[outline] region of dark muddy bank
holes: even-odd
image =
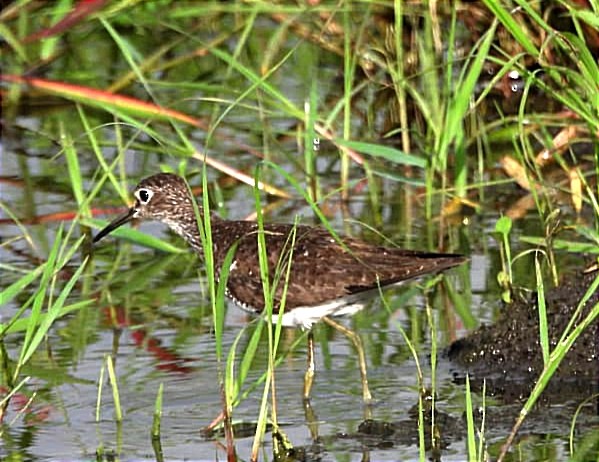
[[[507,403],[526,399],[543,369],[543,360],[539,337],[539,318],[537,308],[536,294],[518,297],[515,302],[505,306],[499,320],[492,325],[481,327],[470,335],[453,343],[448,350],[448,358],[461,368],[456,372],[456,380],[464,379],[466,371],[470,376],[470,380],[478,390],[486,379],[487,394],[500,398]],[[541,398],[543,403],[564,403],[570,400],[581,401],[599,390],[599,322],[595,321],[577,340],[562,362]],[[548,330],[550,335],[550,349],[555,348],[562,334],[573,317],[579,303],[597,276],[596,272],[580,274],[567,278],[557,287],[548,291],[546,297]],[[584,306],[576,321],[581,321],[599,301],[599,291],[594,292]]]

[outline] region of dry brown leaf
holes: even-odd
[[[528,194],[516,201],[505,213],[505,215],[514,221],[518,219],[523,218],[530,210],[534,209],[536,205],[534,198],[532,194]]]
[[[544,149],[536,156],[535,161],[537,165],[544,166],[554,161],[553,153],[563,151],[578,134],[578,127],[574,125],[570,125],[561,130],[553,139],[553,147],[550,149]]]
[[[569,174],[571,197],[572,203],[574,208],[577,213],[580,213],[582,206],[582,191],[583,183],[578,170],[574,169],[570,169]]]
[[[523,166],[516,160],[513,157],[505,155],[500,160],[500,164],[504,171],[508,176],[516,181],[519,186],[528,191],[532,190],[531,189],[531,185],[525,170]]]

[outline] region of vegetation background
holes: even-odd
[[[455,458],[477,460],[506,457],[507,446],[577,337],[596,320],[597,306],[565,332],[560,345],[551,344],[543,296],[565,276],[586,267],[599,245],[597,192],[599,113],[599,4],[593,0],[445,2],[428,1],[242,2],[56,0],[4,2],[0,16],[2,97],[0,343],[0,458],[11,460],[146,458],[152,440],[155,458],[243,459],[296,458],[335,460]],[[129,192],[139,179],[160,170],[182,173],[213,210],[226,217],[321,224],[375,242],[390,242],[404,247],[466,253],[472,260],[440,283],[437,279],[399,289],[348,321],[364,338],[376,404],[370,416],[383,427],[365,427],[353,350],[324,325],[315,329],[320,352],[313,409],[302,405],[300,395],[305,346],[303,332],[268,328],[228,308],[209,276],[211,272],[169,235],[159,240],[160,228],[122,229],[113,241],[92,249],[89,236],[129,202]],[[486,401],[485,394],[451,381],[452,370],[439,351],[482,323],[493,323],[520,295],[520,288],[530,291],[539,308],[540,332],[533,332],[546,366],[531,396],[517,405]],[[508,457],[515,460],[597,460],[596,419],[579,426],[575,410],[562,413],[568,423],[547,428],[547,420],[533,421]],[[198,429],[222,411],[232,417],[222,434],[199,435]],[[476,406],[511,410],[491,425],[472,418]],[[459,419],[442,425],[446,414]],[[273,402],[272,376],[279,399]]]

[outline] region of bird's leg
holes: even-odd
[[[366,360],[362,342],[358,334],[346,327],[338,323],[327,317],[323,317],[322,320],[327,324],[345,335],[353,344],[357,352],[362,384],[363,399],[366,405],[371,404],[372,400],[372,396],[369,389],[367,375]]]
[[[304,413],[307,425],[313,442],[315,443],[319,441],[319,422],[315,412],[314,411],[309,400],[305,399],[303,402],[304,408]]]
[[[224,421],[225,417],[225,412],[221,411],[207,426],[201,429],[201,433],[205,436],[210,437],[214,431],[216,427],[222,423]]]
[[[310,397],[310,393],[312,386],[315,373],[314,354],[314,338],[312,330],[309,330],[307,338],[308,345],[307,352],[307,369],[305,374],[304,383],[303,395],[304,401],[308,401]]]

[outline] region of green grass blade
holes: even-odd
[[[496,24],[495,22],[485,34],[475,49],[470,53],[473,58],[465,75],[455,90],[455,94],[449,106],[442,134],[439,140],[439,146],[436,150],[437,154],[441,159],[441,165],[445,165],[448,148],[462,130],[463,120],[469,108],[474,90],[479,80],[484,64],[486,60],[495,35]]]
[[[263,328],[267,325],[262,320],[258,320],[258,323],[253,333],[245,347],[245,350],[242,358],[239,364],[239,371],[236,381],[235,379],[237,393],[239,392],[245,383],[257,350],[262,334]]]
[[[47,263],[42,263],[42,264],[7,287],[0,292],[0,306],[7,305],[14,297],[20,293],[36,279],[37,279],[44,270]],[[4,330],[9,323],[0,323],[0,337],[4,336]]]
[[[54,303],[49,307],[45,317],[38,316],[39,325],[36,330],[27,346],[27,348],[21,357],[19,362],[26,363],[34,353],[47,334],[56,319],[65,314],[63,310],[66,299],[70,294],[74,286],[78,281],[85,267],[87,261],[87,257],[80,265],[64,287]],[[78,247],[83,241],[83,236],[74,247]]]
[[[483,0],[483,2],[491,11],[495,16],[521,45],[522,45],[524,49],[534,57],[539,56],[539,51],[530,38],[528,31],[521,27],[521,26],[512,14],[505,6],[505,3],[497,0]]]
[[[159,386],[155,403],[151,433],[151,437],[154,439],[160,438],[161,428],[162,409],[164,384],[161,382]]]
[[[98,382],[98,386],[96,398],[95,421],[96,423],[100,422],[101,416],[101,412],[102,392],[104,384],[104,376],[106,368],[105,362],[103,362],[100,369],[100,373]]]
[[[553,239],[551,243],[553,250],[563,250],[574,253],[599,254],[599,245],[596,243],[590,243],[560,239]],[[547,241],[546,237],[524,236],[519,236],[520,242],[531,244],[536,246],[545,247],[547,246]]]
[[[213,322],[215,331],[215,338],[221,341],[217,340],[216,347],[217,358],[220,362],[223,354],[222,349],[222,338],[224,329],[225,307],[226,300],[225,297],[227,287],[229,272],[236,254],[238,242],[236,242],[229,248],[219,271],[219,275],[216,296],[216,304],[219,309],[214,310],[214,318]]]
[[[209,51],[217,57],[222,60],[249,80],[254,86],[262,89],[265,93],[269,95],[290,115],[302,121],[304,116],[303,110],[298,107],[280,91],[272,85],[268,83],[267,78],[294,54],[296,48],[292,48],[271,70],[262,77],[249,68],[243,65],[231,55],[217,48],[211,48]]]
[[[30,318],[30,322],[27,328],[23,342],[18,363],[18,367],[15,370],[15,380],[20,368],[27,362],[24,359],[28,353],[37,328],[40,322],[40,317],[43,304],[53,274],[56,269],[56,261],[63,233],[62,223],[57,230],[54,242],[48,256],[47,262],[44,268],[39,288],[34,298]]]
[[[5,329],[2,334],[6,335],[24,332],[32,322],[30,316],[13,320],[5,325]],[[73,304],[65,305],[56,316],[56,320],[69,314],[80,310],[83,308],[94,305],[97,302],[94,300],[82,300]],[[36,327],[45,322],[45,319],[50,315],[47,313],[41,313],[36,319]],[[23,306],[28,307],[28,303]]]
[[[537,307],[539,319],[539,336],[544,364],[548,363],[550,351],[549,346],[549,336],[548,327],[544,285],[542,273],[539,261],[537,256],[535,260],[536,290],[537,290]]]
[[[370,155],[370,156],[384,159],[394,163],[394,164],[398,164],[423,168],[427,167],[427,160],[422,157],[404,152],[398,149],[383,145],[364,142],[338,139],[335,139],[335,143],[352,149],[358,152]]]
[[[65,128],[63,124],[60,124],[60,131],[61,133],[60,140],[65,156],[67,166],[67,170],[69,174],[70,183],[78,208],[78,213],[87,216],[91,216],[91,212],[88,205],[88,201],[85,199],[86,195],[84,192],[83,184],[83,180],[79,163],[77,152],[75,148],[73,140],[69,132]]]
[[[472,391],[471,391],[469,375],[467,373],[466,378],[465,391],[466,411],[465,409],[467,428],[467,446],[468,460],[473,462],[477,460],[477,448],[475,436],[476,434],[476,428],[474,424],[474,408],[472,402]]]
[[[120,394],[118,386],[118,382],[114,366],[113,360],[111,355],[107,355],[106,360],[107,369],[112,391],[114,406],[115,415],[115,419],[117,422],[121,422],[123,417],[120,399]]]

